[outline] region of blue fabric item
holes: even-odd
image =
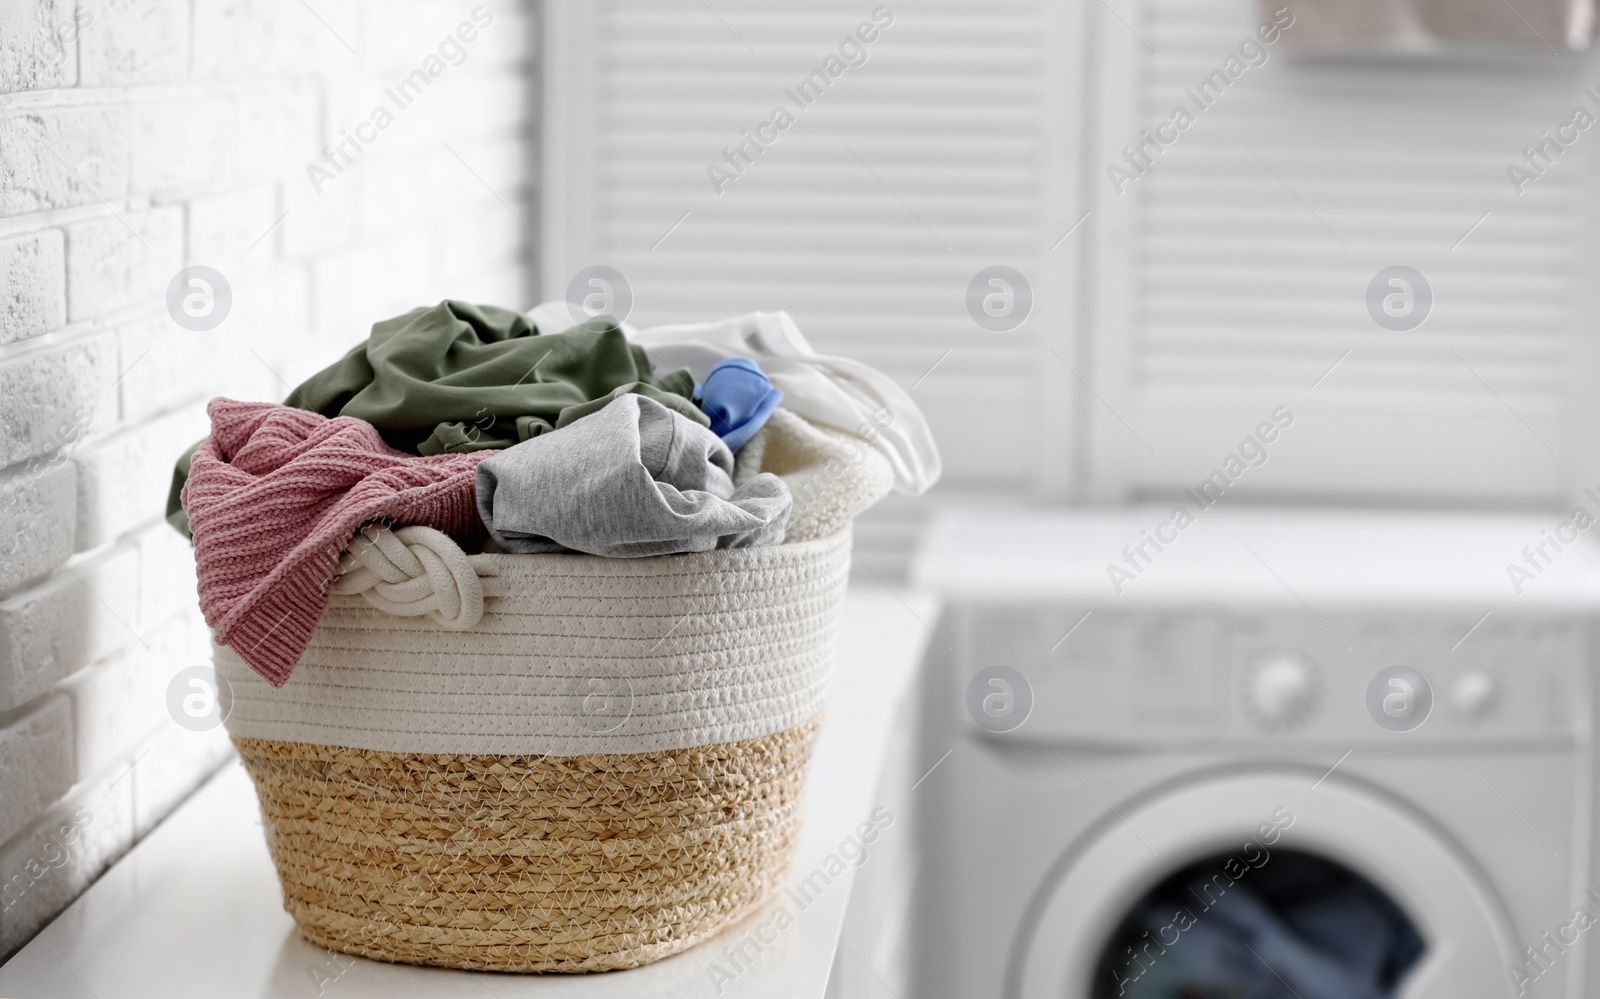
[[[716,363],[707,373],[704,383],[694,388],[702,410],[711,420],[711,428],[733,452],[737,452],[765,423],[782,400],[782,392],[774,387],[766,375],[754,361],[746,358],[729,358]]]

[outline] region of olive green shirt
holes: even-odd
[[[448,300],[375,324],[367,340],[293,390],[283,404],[333,417],[354,416],[372,423],[391,447],[423,455],[505,448],[568,424],[599,409],[623,393],[636,393],[652,399],[704,427],[710,421],[691,399],[694,381],[686,369],[655,379],[645,349],[631,343],[611,317],[596,317],[562,332],[543,334],[515,310]],[[187,525],[179,500],[193,448],[179,460],[168,502],[168,520],[187,534]]]

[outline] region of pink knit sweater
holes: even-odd
[[[494,451],[419,457],[387,447],[373,426],[356,418],[333,418],[282,406],[217,398],[208,405],[213,432],[195,454],[182,497],[194,541],[201,609],[219,644],[227,645],[274,686],[283,686],[304,651],[326,607],[335,566],[348,541],[363,524],[381,518],[396,526],[427,525],[470,545],[484,534],[475,503],[475,467]]]

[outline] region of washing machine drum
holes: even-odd
[[[1179,869],[1137,900],[1104,947],[1092,983],[1092,999],[1195,999],[1212,996],[1234,999],[1389,999],[1420,961],[1425,946],[1413,923],[1385,893],[1362,876],[1320,855],[1264,846],[1250,840],[1238,850],[1213,855]]]
[[[1509,923],[1495,897],[1454,849],[1408,810],[1352,783],[1325,781],[1314,787],[1298,774],[1251,774],[1187,783],[1109,821],[1097,836],[1063,860],[1058,875],[1040,898],[1013,962],[1009,994],[1027,999],[1335,999],[1502,999],[1512,994],[1505,968],[1516,960]]]

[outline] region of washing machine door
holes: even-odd
[[[1254,863],[1261,855],[1260,846],[1243,847],[1250,834],[1276,821],[1284,829],[1267,851],[1282,849],[1318,855],[1352,870],[1385,894],[1413,924],[1426,950],[1401,981],[1398,995],[1406,999],[1505,999],[1513,993],[1507,968],[1517,962],[1513,933],[1502,905],[1477,871],[1437,832],[1402,806],[1359,784],[1329,778],[1316,785],[1302,774],[1254,773],[1207,778],[1155,795],[1104,825],[1098,835],[1066,857],[1022,932],[1007,980],[1011,999],[1089,999],[1106,945],[1132,905],[1172,872],[1201,857],[1233,852]]]

